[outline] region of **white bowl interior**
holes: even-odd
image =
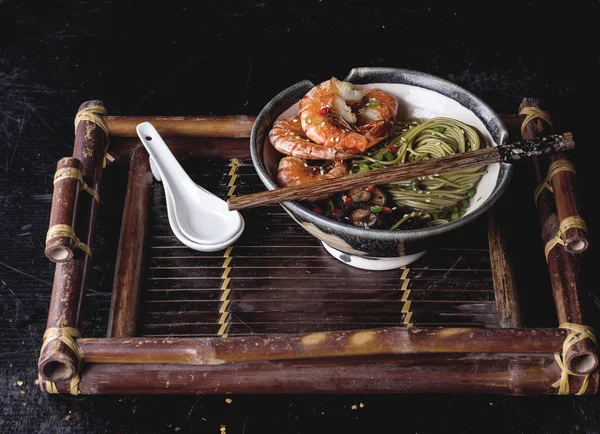
[[[497,146],[490,133],[475,113],[451,98],[434,91],[416,86],[396,83],[373,83],[364,85],[354,85],[359,89],[378,88],[396,96],[399,101],[398,119],[404,119],[415,117],[427,119],[435,117],[447,117],[456,119],[476,127],[482,134],[487,146]],[[480,207],[491,194],[495,187],[499,173],[500,167],[499,162],[488,166],[486,172],[477,185],[476,192],[466,213],[467,214]],[[299,103],[295,103],[281,114],[278,119],[286,118],[297,114]]]

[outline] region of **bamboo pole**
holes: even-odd
[[[51,382],[70,381],[77,375],[80,365],[80,355],[74,342],[82,322],[82,310],[91,257],[79,248],[70,260],[56,264],[47,324],[47,330],[40,354],[38,365],[39,374],[42,380]],[[107,135],[99,125],[85,116],[76,125],[73,157],[81,162],[81,174],[84,182],[95,191],[99,192]],[[91,194],[80,195],[77,212],[75,232],[81,241],[91,249],[93,241],[98,202]],[[101,101],[92,100],[83,103],[79,108],[78,114],[85,113],[95,107],[102,111],[104,107]]]
[[[140,301],[143,283],[142,279],[144,266],[144,257],[147,243],[148,223],[151,199],[152,174],[150,170],[149,156],[142,145],[132,152],[124,208],[118,247],[112,297],[107,330],[107,337],[128,337],[136,335]]]
[[[304,335],[286,334],[275,334],[263,336],[231,337],[227,339],[215,338],[135,338],[109,339],[85,338],[78,341],[83,351],[86,363],[161,363],[211,365],[219,365],[225,363],[250,362],[270,360],[310,359],[332,357],[345,357],[445,353],[541,353],[550,354],[560,352],[568,331],[554,328],[540,329],[513,329],[423,327],[403,328],[397,327],[353,331],[319,332]]]
[[[547,252],[547,262],[558,318],[559,325],[567,323],[584,324],[580,295],[580,287],[579,264],[577,258],[568,252],[562,246],[558,245]],[[564,200],[546,189],[542,189],[537,199],[537,207],[542,233],[543,246],[547,246],[557,233],[559,228],[559,219],[555,200],[559,201]],[[581,374],[589,373],[598,368],[597,348],[588,338],[571,347],[565,357],[566,367],[573,372]],[[543,134],[549,128],[542,119],[538,118],[533,120],[523,127],[523,139],[532,139]],[[541,157],[534,157],[533,164],[538,185],[543,184],[546,180],[548,161]],[[519,112],[528,107],[540,108],[540,101],[535,98],[524,98],[519,108]],[[564,178],[561,182],[567,182],[570,178]]]
[[[183,137],[216,137],[249,138],[255,120],[255,116],[234,115],[232,116],[153,116],[148,117],[126,116],[107,116],[106,120],[112,137],[137,137],[136,127],[139,123],[146,122],[152,123],[162,137],[166,138]]]
[[[557,394],[552,382],[561,375],[552,355],[531,355],[527,356],[510,354],[484,355],[478,354],[448,355],[422,355],[407,357],[399,356],[380,358],[375,362],[372,357],[355,359],[341,364],[338,360],[260,362],[203,366],[152,364],[124,364],[118,363],[86,365],[80,385],[80,392],[87,395],[108,394],[222,394],[226,393],[273,394],[306,393],[334,394],[347,393],[479,393],[520,396],[524,395]],[[598,372],[590,377],[586,393],[593,394],[598,390]],[[571,382],[574,389],[580,389],[582,380],[577,377]],[[58,392],[68,392],[67,385],[58,385]]]
[[[75,158],[69,157],[64,157],[58,163],[55,175],[54,186],[49,225],[49,230],[46,239],[45,255],[52,261],[58,263],[67,261],[71,259],[79,245],[78,240],[74,232],[78,199],[81,188],[81,183],[77,176],[81,176],[81,162]]]
[[[507,328],[517,328],[521,327],[521,316],[515,275],[507,243],[507,236],[505,228],[506,222],[499,218],[499,209],[491,209],[488,214],[488,240],[490,256],[490,263],[494,285],[494,289],[496,304],[500,327]],[[503,201],[501,198],[501,205]]]

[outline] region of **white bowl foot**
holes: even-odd
[[[375,271],[389,270],[403,267],[417,260],[424,255],[427,251],[420,252],[413,254],[399,257],[381,258],[376,257],[366,258],[349,254],[338,250],[330,246],[323,242],[321,242],[327,251],[334,257],[347,265],[366,270]]]

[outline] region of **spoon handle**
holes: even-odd
[[[188,189],[190,192],[195,184],[181,166],[157,131],[151,123],[147,122],[143,122],[136,127],[138,135],[154,163],[157,167],[163,182],[167,182],[172,189]]]

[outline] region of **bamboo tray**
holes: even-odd
[[[168,224],[162,184],[152,179],[147,153],[135,135],[136,124],[151,121],[195,180],[222,198],[265,190],[250,161],[248,138],[255,118],[243,116],[211,117],[110,117],[99,100],[82,103],[76,118],[74,154],[58,163],[46,253],[56,266],[49,316],[38,365],[41,390],[51,393],[94,394],[303,393],[485,393],[517,395],[597,393],[599,380],[598,359],[593,330],[585,326],[581,306],[577,255],[587,248],[584,225],[561,230],[563,243],[548,249],[549,287],[539,289],[552,294],[556,310],[552,326],[524,327],[504,226],[508,224],[495,210],[410,266],[398,270],[371,272],[348,267],[330,256],[318,241],[293,221],[278,205],[245,210],[246,231],[233,246],[215,253],[200,253],[184,247],[173,235]],[[80,335],[85,291],[91,265],[96,216],[103,212],[98,194],[105,165],[124,174],[125,205],[122,218],[107,338],[87,338]],[[533,166],[539,189],[536,201],[543,244],[553,240],[562,221],[578,217],[574,169],[565,156],[553,156],[550,161],[538,159]],[[549,127],[545,120],[521,114],[502,116],[510,132],[530,138]],[[547,165],[557,160],[563,169],[547,177]],[[538,106],[537,100],[525,99],[520,108]]]

